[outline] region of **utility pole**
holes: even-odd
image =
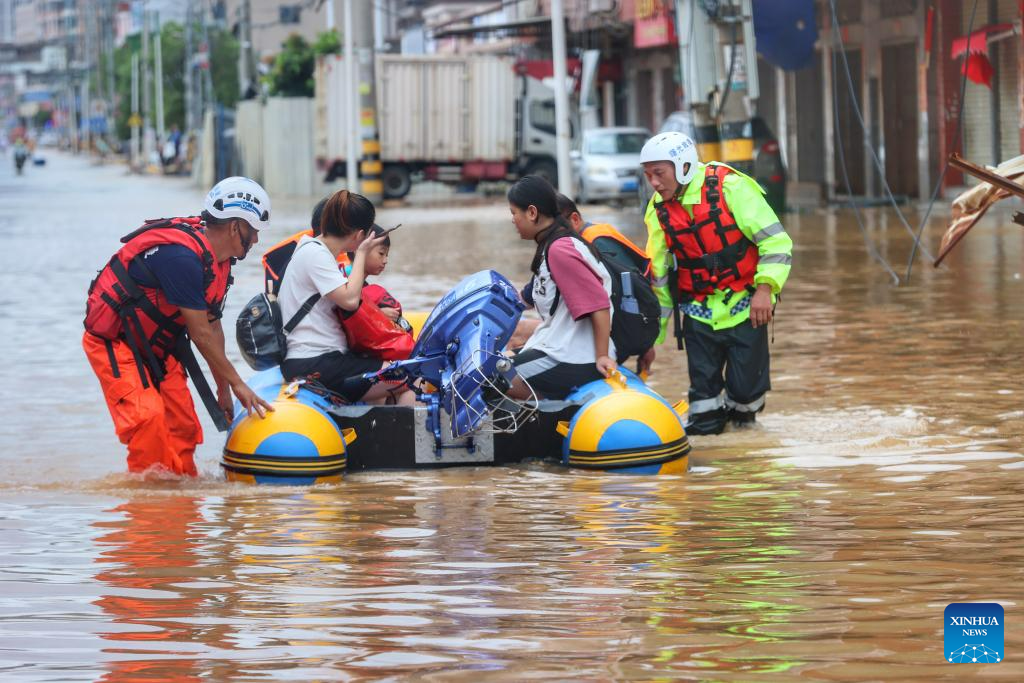
[[[85,136],[85,149],[89,150],[91,146],[92,133],[91,98],[91,89],[94,70],[97,64],[93,51],[93,30],[97,23],[95,15],[91,12],[83,12],[79,11],[79,26],[83,33],[84,47],[83,51],[84,71],[80,86],[81,94],[81,118],[83,122],[82,128]]]
[[[377,133],[376,118],[375,67],[374,51],[375,41],[375,17],[373,4],[367,0],[360,0],[356,6],[359,11],[354,21],[355,33],[353,37],[357,54],[358,78],[356,92],[359,116],[356,120],[360,139],[359,151],[361,155],[360,169],[361,191],[370,201],[377,203],[383,199],[382,166],[380,159],[380,145]]]
[[[205,66],[202,70],[202,78],[203,106],[201,115],[205,121],[205,108],[210,107],[215,104],[216,98],[213,87],[212,78],[213,47],[210,39],[207,18],[207,12],[205,8],[201,7],[201,21],[202,39],[206,49],[206,61]]]
[[[350,121],[346,158],[346,187],[351,192],[359,192],[359,183],[357,167],[357,157],[360,138],[359,122],[360,118],[360,96],[358,91],[354,47],[353,0],[344,0],[343,22],[344,40],[344,60],[346,72],[346,81],[349,87]]]
[[[158,12],[153,13],[156,30],[154,39],[155,59],[156,123],[157,139],[161,146],[165,138],[165,118],[164,105],[162,51],[161,29]],[[160,150],[162,157],[162,150]]]
[[[139,127],[141,122],[141,118],[139,112],[139,53],[133,53],[131,60],[131,114],[129,123],[131,127],[131,166],[134,171],[138,168],[140,152],[140,132]]]
[[[384,52],[386,31],[388,24],[387,13],[389,9],[386,5],[389,0],[379,0],[373,4],[374,10],[374,29],[373,33],[374,37],[374,49],[378,52]]]
[[[335,15],[334,0],[326,0],[326,29],[329,31],[335,29],[336,24],[335,19]]]
[[[106,118],[107,122],[106,129],[108,136],[114,132],[117,93],[116,88],[114,60],[115,48],[115,33],[114,24],[116,16],[116,0],[109,0],[107,21],[104,27],[106,35],[105,47],[106,51],[106,60],[107,100]]]
[[[551,0],[551,21],[555,100],[556,148],[556,158],[558,170],[558,190],[567,195],[572,195],[572,170],[570,164],[570,136],[569,105],[567,89],[567,74],[564,13],[562,0]]]
[[[211,113],[210,122],[213,145],[212,164],[213,168],[212,177],[216,180],[223,178],[222,172],[225,165],[223,157],[219,152],[221,145],[221,131],[218,125],[219,113],[219,107],[212,80],[213,47],[211,42],[206,7],[201,5],[202,21],[201,25],[202,37],[206,52],[205,62],[202,68],[202,74],[203,108],[200,113],[201,121],[201,127],[204,131],[207,123],[207,112]],[[202,171],[205,177],[209,173],[210,169],[203,167]]]
[[[689,0],[676,0],[677,28],[684,109],[692,112],[696,128],[698,153],[703,160],[713,159],[725,162],[744,172],[753,172],[753,141],[749,136],[749,121],[752,104],[759,96],[759,89],[751,0],[723,0],[713,5],[705,5]]]
[[[252,65],[252,30],[251,5],[250,0],[242,0],[239,8],[240,12],[239,39],[240,43],[238,72],[239,78],[239,92],[244,96],[253,78]]]
[[[194,19],[193,0],[188,0],[186,10],[185,30],[184,73],[184,93],[185,135],[191,134],[195,127],[194,107],[195,103],[195,97],[193,81],[194,60],[193,41],[193,25]]]
[[[146,8],[145,0],[142,2],[142,55],[141,59],[142,77],[142,111],[143,125],[142,129],[143,151],[143,157],[142,162],[144,167],[148,166],[153,153],[151,136],[152,104],[151,100],[152,86],[152,73],[150,67],[150,27],[149,23],[150,13]]]
[[[79,149],[78,131],[76,113],[76,91],[71,67],[73,55],[75,54],[73,42],[74,38],[71,29],[71,15],[69,14],[61,18],[61,24],[63,28],[64,58],[64,75],[65,79],[64,90],[66,118],[64,123],[68,129],[73,149],[77,153]]]

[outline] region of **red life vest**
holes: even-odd
[[[585,227],[580,231],[580,235],[583,239],[592,244],[603,254],[606,253],[602,250],[601,240],[610,240],[620,245],[630,253],[632,264],[640,274],[650,279],[650,261],[645,252],[609,224],[592,224]]]
[[[386,360],[404,360],[409,358],[415,345],[415,340],[407,323],[400,318],[398,323],[394,322],[381,311],[381,307],[395,308],[401,313],[401,305],[382,286],[375,284],[367,284],[363,287],[360,307],[354,312],[348,312],[339,308],[335,308],[345,334],[350,350]]]
[[[150,220],[137,230],[121,239],[124,246],[116,252],[90,285],[84,324],[87,331],[108,341],[123,340],[132,348],[141,371],[144,363],[158,385],[163,375],[163,360],[173,353],[183,338],[186,328],[178,307],[168,302],[162,289],[139,285],[129,274],[128,269],[132,261],[154,247],[169,244],[181,245],[195,252],[203,262],[205,299],[211,320],[220,319],[224,299],[230,283],[231,259],[217,263],[199,217]]]
[[[381,285],[375,284],[365,284],[362,291],[362,300],[371,304],[379,308],[394,308],[402,315],[402,308],[400,303],[385,289]]]
[[[741,231],[727,205],[722,189],[723,181],[733,170],[723,165],[707,164],[700,203],[692,206],[693,218],[676,198],[654,205],[670,251],[676,259],[679,292],[685,299],[701,301],[716,290],[751,291],[758,263],[758,248]]]

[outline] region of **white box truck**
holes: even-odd
[[[376,77],[377,129],[380,143],[384,197],[401,198],[408,193],[414,180],[431,180],[456,184],[470,184],[485,180],[513,179],[534,172],[555,181],[558,173],[554,156],[555,142],[554,92],[538,79],[518,71],[515,59],[500,56],[396,55],[381,54],[376,57]],[[343,58],[333,55],[318,60],[316,75],[317,164],[328,182],[345,175],[345,159],[351,107]]]

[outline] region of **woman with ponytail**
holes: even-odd
[[[611,338],[611,277],[588,243],[582,240],[559,213],[556,190],[540,176],[526,176],[514,184],[507,193],[513,222],[521,239],[534,241],[537,245],[531,265],[533,277],[525,292],[529,303],[533,304],[542,322],[513,360],[518,373],[512,391],[515,398],[528,398],[529,390],[523,383],[523,379],[543,398],[561,399],[583,384],[607,376],[616,368],[614,347]]]
[[[351,352],[334,307],[353,312],[360,306],[367,255],[386,240],[387,236],[376,236],[371,231],[375,218],[374,204],[361,195],[342,190],[328,198],[321,214],[318,237],[303,236],[296,248],[282,280],[279,297],[282,320],[288,321],[305,306],[309,311],[287,336],[287,354],[281,370],[286,380],[314,376],[324,386],[350,402],[361,401],[372,402],[385,400],[389,395],[403,403],[413,403],[414,397],[407,389],[385,384],[374,385],[358,376],[381,369],[382,360]],[[347,278],[338,266],[337,255],[354,251],[350,272]]]

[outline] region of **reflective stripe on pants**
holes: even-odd
[[[194,451],[203,438],[202,430],[194,408],[185,373],[180,364],[173,357],[167,360],[165,377],[158,390],[152,386],[144,387],[131,352],[126,343],[119,341],[112,342],[113,355],[118,365],[119,373],[115,376],[104,340],[85,332],[83,339],[83,348],[100,383],[119,440],[128,447],[128,468],[130,472],[141,473],[155,467],[174,474],[195,476]]]
[[[755,413],[761,410],[765,404],[765,397],[763,394],[753,401],[748,403],[740,403],[728,398],[725,398],[725,406],[732,411],[748,413]]]
[[[724,394],[719,394],[717,397],[696,400],[689,403],[689,411],[691,415],[705,413],[720,409],[726,405]],[[691,397],[693,395],[691,391]]]

